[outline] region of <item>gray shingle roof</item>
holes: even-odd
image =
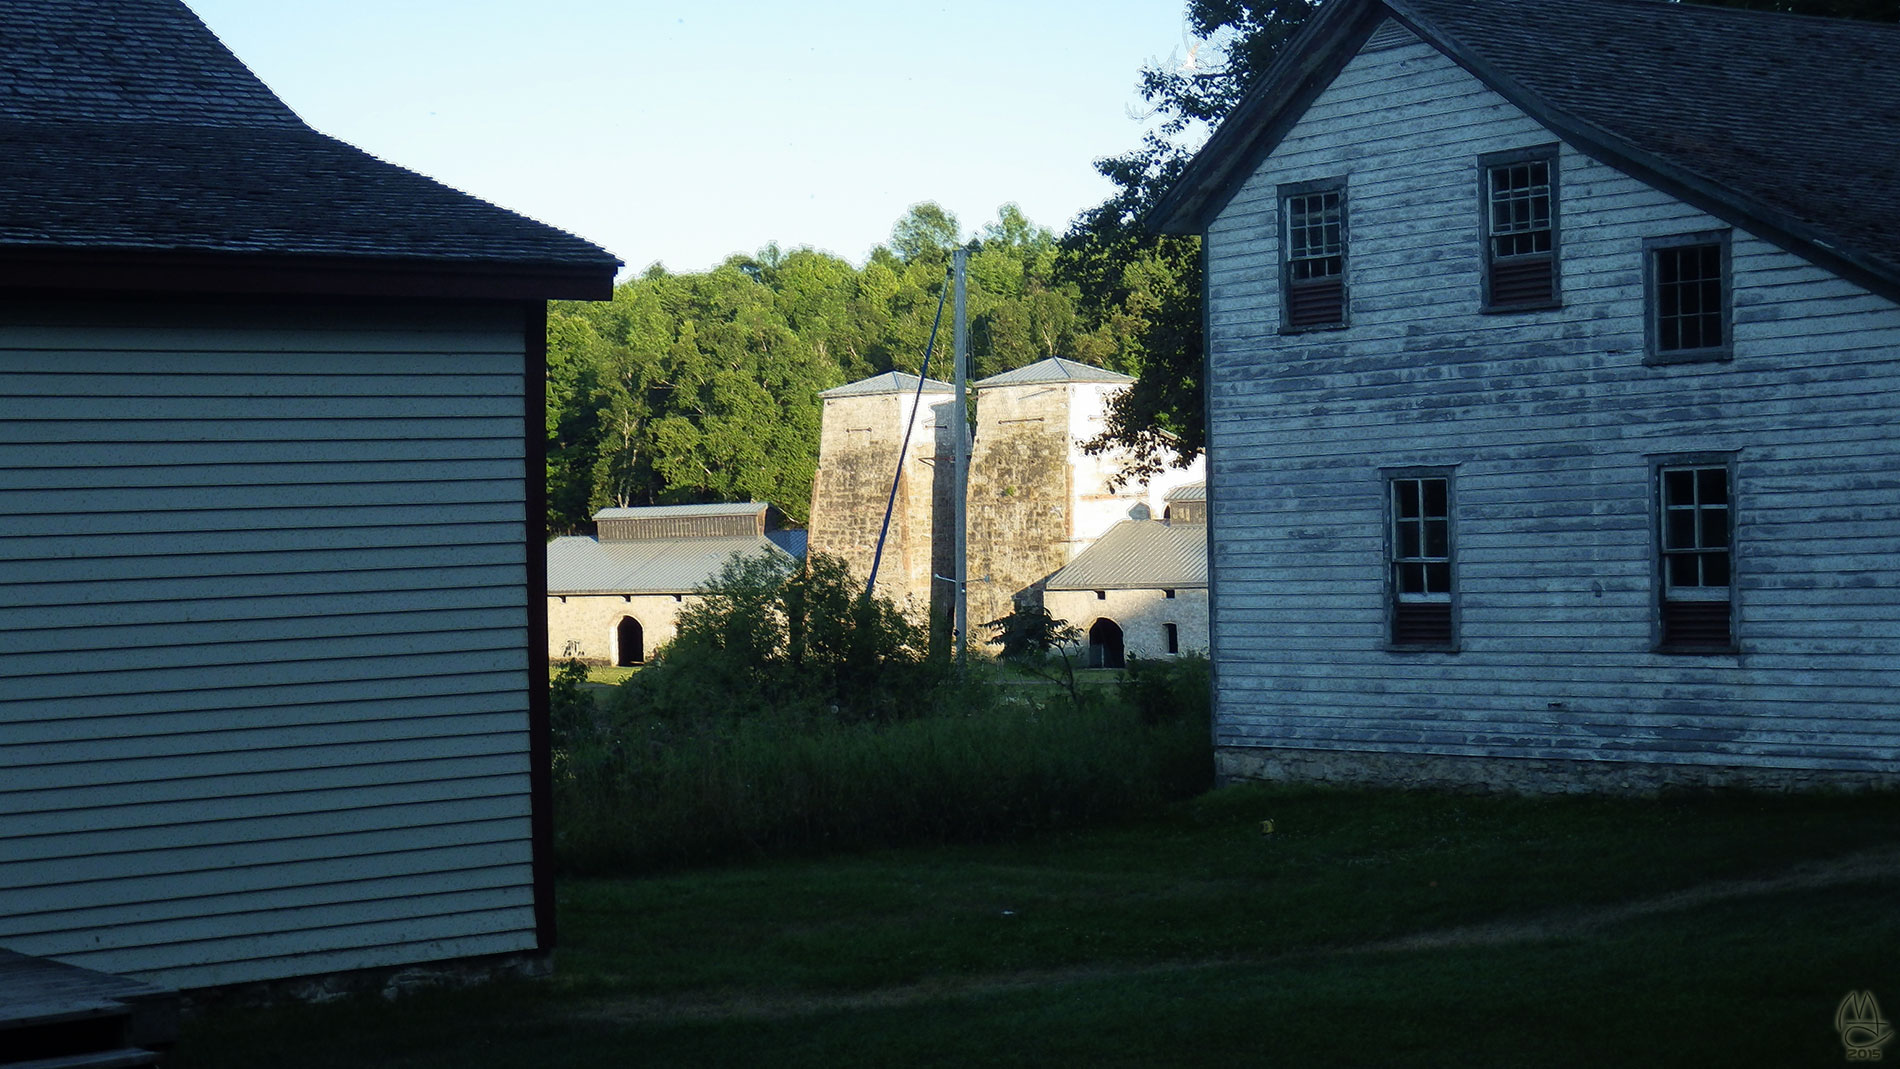
[[[554,540],[547,545],[548,590],[550,594],[687,594],[701,587],[714,577],[732,555],[754,556],[762,552],[791,556],[763,536],[602,543],[588,536],[566,536]]]
[[[916,392],[919,381],[918,376],[898,371],[891,371],[823,391],[819,396],[826,398],[891,394],[908,394]],[[948,393],[954,390],[953,384],[931,379],[924,382],[925,393]]]
[[[1117,524],[1044,583],[1046,590],[1201,588],[1208,586],[1206,545],[1207,527],[1198,525],[1175,525],[1149,520],[1128,520]]]
[[[0,0],[0,250],[124,250],[429,261],[462,269],[511,265],[599,269],[609,283],[617,260],[589,242],[473,198],[309,129],[178,0]]]
[[[1064,382],[1132,383],[1136,380],[1130,376],[1059,357],[1052,357],[980,380],[973,384],[977,388],[1042,384]]]
[[[1900,296],[1900,24],[1837,20],[1642,0],[1331,0],[1237,109],[1153,212],[1154,223],[1176,233],[1198,230],[1275,145],[1314,97],[1386,17],[1394,17],[1580,150],[1880,292]]]

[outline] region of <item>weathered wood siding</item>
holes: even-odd
[[[1900,745],[1900,308],[1739,229],[1733,231],[1734,358],[1731,362],[1644,366],[1643,239],[1728,226],[1565,145],[1559,155],[1562,309],[1480,314],[1479,155],[1554,143],[1557,137],[1409,34],[1402,45],[1357,56],[1226,207],[1208,234],[1214,622],[1220,746],[1892,771]],[[1655,589],[1649,457],[1703,451],[1735,451],[1737,656],[1671,656],[1651,652]],[[1452,467],[1461,651],[1422,653],[1385,650],[1383,467]],[[1344,176],[1349,206],[1349,329],[1280,335],[1276,186]]]
[[[98,307],[28,308],[0,308],[0,946],[188,987],[534,948],[531,870],[523,416],[524,340],[519,313],[205,309],[131,313]]]

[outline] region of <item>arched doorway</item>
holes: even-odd
[[[644,663],[643,630],[639,622],[631,617],[623,617],[617,626],[617,665],[622,666],[632,666]]]
[[[1105,617],[1097,620],[1090,628],[1088,634],[1089,666],[1099,668],[1125,668],[1123,630],[1113,621]]]

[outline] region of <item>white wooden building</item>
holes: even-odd
[[[1330,0],[1207,145],[1152,217],[1163,229],[1205,235],[1212,625],[1220,769],[1243,775],[1570,789],[1688,783],[1893,782],[1900,769],[1900,129],[1900,27],[1633,0],[1471,3],[1467,0]]]
[[[0,854],[0,947],[187,988],[478,958],[495,964],[530,960],[552,942],[542,558],[544,301],[608,297],[617,261],[591,244],[458,193],[308,129],[177,0],[8,0],[0,6]]]

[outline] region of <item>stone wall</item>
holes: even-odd
[[[818,468],[815,475],[809,526],[809,550],[842,557],[860,579],[869,576],[913,397],[907,392],[825,398]],[[938,457],[948,453],[948,401],[938,394],[924,394],[924,414],[912,431],[878,574],[877,592],[920,616],[929,608],[934,557],[948,558],[949,547],[939,546],[934,528],[940,524],[938,502],[949,508],[949,462]]]
[[[1015,597],[1068,563],[1072,518],[1072,478],[1069,392],[1065,386],[999,387],[982,391],[969,479],[968,506],[968,599],[972,641],[982,642],[990,635],[981,625],[1011,613]]]
[[[1072,623],[1086,634],[1098,619],[1109,618],[1122,629],[1125,655],[1144,658],[1164,658],[1177,655],[1167,650],[1165,624],[1175,624],[1179,653],[1194,651],[1205,653],[1208,648],[1208,601],[1206,589],[1182,588],[1170,599],[1162,589],[1102,590],[1099,599],[1096,591],[1044,591],[1043,604],[1053,616]]]
[[[1243,780],[1520,794],[1573,794],[1596,793],[1646,795],[1669,789],[1743,789],[1785,791],[1825,789],[1892,789],[1900,787],[1900,772],[1862,772],[1718,765],[1480,757],[1476,756],[1309,750],[1256,747],[1217,747],[1216,774],[1221,783]]]
[[[579,660],[591,664],[611,665],[619,663],[618,625],[622,618],[631,617],[640,623],[642,632],[642,660],[650,659],[657,648],[675,638],[678,613],[698,598],[690,594],[548,595],[548,656],[551,661]]]

